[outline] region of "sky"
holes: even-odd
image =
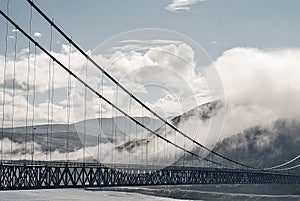
[[[203,1],[191,0],[166,0],[142,1],[138,0],[122,1],[113,0],[109,1],[104,1],[90,0],[86,1],[74,0],[54,0],[50,1],[36,0],[35,2],[52,18],[57,22],[86,50],[93,50],[100,43],[120,33],[134,29],[147,28],[158,28],[169,29],[183,34],[191,38],[201,45],[214,59],[220,56],[224,51],[233,47],[250,47],[269,48],[298,47],[300,44],[300,39],[298,36],[300,31],[299,18],[299,12],[300,2],[296,0],[290,0],[286,1],[278,0],[266,0],[262,1],[258,0],[245,1],[231,0],[207,0]],[[29,15],[27,6],[15,0],[11,0],[11,13],[15,12],[16,16],[25,21]],[[1,1],[1,9],[3,8],[6,1]]]
[[[300,81],[298,77],[300,70],[300,12],[300,0],[253,0],[249,1],[231,0],[159,0],[104,1],[54,0],[50,1],[34,0],[35,3],[87,52],[93,54],[95,61],[106,69],[131,92],[138,96],[147,105],[164,117],[172,117],[183,113],[205,102],[214,100],[210,95],[215,93],[214,89],[220,89],[220,99],[225,100],[225,112],[221,111],[205,125],[207,131],[206,136],[213,136],[214,141],[221,136],[226,137],[238,133],[255,126],[269,126],[279,119],[300,120],[300,111],[295,110],[300,104]],[[7,71],[1,69],[1,113],[5,112],[5,126],[11,125],[12,119],[11,109],[13,99],[16,104],[14,119],[19,125],[24,125],[24,113],[28,113],[29,120],[31,120],[33,111],[36,111],[35,123],[45,123],[49,118],[49,105],[55,122],[66,122],[66,113],[68,76],[62,69],[55,70],[55,78],[52,77],[52,64],[47,57],[38,50],[36,54],[31,43],[30,56],[30,67],[28,72],[28,40],[16,32],[12,26],[8,26],[8,33],[6,42],[6,21],[0,17],[0,59],[2,67],[7,65]],[[84,70],[86,66],[84,58],[53,30],[52,54],[61,60],[64,65],[68,66],[83,79],[85,79]],[[73,122],[80,121],[84,112],[82,107],[87,106],[88,118],[94,118],[99,108],[95,98],[90,94],[85,99],[84,90],[72,79]],[[87,71],[89,75],[88,84],[100,90],[114,103],[128,111],[128,97],[119,90],[106,78],[102,91],[99,80],[102,74],[97,70],[93,69]],[[9,16],[28,32],[29,28],[30,8],[27,2],[11,0],[9,4]],[[50,26],[33,11],[31,36],[48,49],[50,44]],[[37,65],[36,92],[37,96],[34,105],[32,91],[27,95],[27,85],[32,89],[34,78],[34,65]],[[131,111],[134,116],[148,115],[137,105],[133,105]],[[182,126],[185,132],[193,134],[202,131],[187,124]],[[112,117],[113,110],[107,105],[103,105],[102,110],[105,117]],[[17,52],[17,60],[14,61],[14,43],[18,35]],[[0,8],[6,13],[6,1],[1,1]],[[48,98],[54,91],[56,95],[50,103]],[[14,81],[17,88],[14,97],[12,87]],[[14,62],[18,70],[14,77],[13,73]],[[9,55],[5,58],[5,46]],[[70,56],[72,65],[67,61]],[[204,137],[208,142],[211,137]]]

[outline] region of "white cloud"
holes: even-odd
[[[181,11],[188,11],[190,10],[192,5],[197,4],[195,3],[206,1],[204,0],[173,0],[173,2],[166,7],[167,10],[172,12]]]
[[[300,113],[298,109],[300,105],[300,49],[264,50],[253,48],[233,48],[225,52],[214,63],[222,81],[226,97],[226,106],[227,112],[224,130],[224,137],[235,134],[256,125],[267,125],[279,119],[300,119]],[[179,42],[169,43],[165,41],[156,42],[142,52],[136,51],[127,51],[121,47],[111,55],[94,55],[97,62],[101,65],[106,67],[108,72],[125,86],[131,92],[140,92],[136,95],[143,98],[150,108],[156,108],[159,114],[166,116],[173,116],[181,113],[196,106],[193,98],[207,101],[207,92],[203,84],[203,77],[195,74],[194,70],[196,63],[193,49],[187,44]],[[28,50],[22,50],[19,54],[16,63],[16,76],[15,113],[14,117],[15,125],[25,125],[24,116],[26,112],[27,103],[26,96],[27,78]],[[45,54],[39,53],[36,56],[37,77],[36,81],[38,96],[45,97],[35,104],[35,123],[47,123],[49,72],[49,59]],[[85,100],[87,118],[95,118],[99,109],[98,100],[89,93],[87,99],[84,98],[84,88],[72,79],[72,95],[71,122],[79,121],[83,119]],[[48,104],[53,110],[55,123],[66,123],[66,89],[68,81],[66,73],[56,66],[54,82],[56,95],[53,103]],[[86,60],[75,50],[70,51],[68,45],[62,45],[61,51],[52,54],[68,67],[68,59],[70,53],[72,70],[84,80],[84,68]],[[191,119],[180,128],[188,133],[198,134],[200,142],[209,140],[214,136],[202,135],[210,129],[208,122],[201,124],[198,131],[194,131],[195,120]],[[5,126],[9,126],[11,122],[12,102],[12,96],[11,81],[6,83]],[[99,84],[102,73],[89,65],[89,76],[88,83],[100,92]],[[116,88],[106,79],[104,83],[104,96],[115,103]],[[128,112],[128,98],[119,91],[117,105]],[[147,95],[150,91],[146,85],[168,89],[148,100]],[[14,60],[9,58],[7,64],[6,80],[13,78],[13,70]],[[141,107],[133,104],[131,110],[132,116],[142,116]],[[111,117],[112,111],[110,106],[102,104],[103,117]],[[30,56],[30,73],[29,82],[33,84],[33,75],[34,55]],[[28,120],[31,122],[33,106],[29,104]],[[0,62],[4,64],[4,57],[0,55]],[[0,80],[4,80],[3,71],[0,75]],[[3,101],[3,93],[0,93],[0,101]],[[3,109],[0,105],[0,117]],[[58,91],[64,89],[63,93]]]
[[[94,55],[94,59],[102,66],[104,66],[111,75],[122,83],[129,91],[134,92],[139,97],[144,98],[149,107],[153,107],[160,108],[160,113],[167,117],[177,115],[194,107],[197,105],[196,100],[201,100],[208,95],[201,76],[195,75],[194,69],[196,64],[194,60],[194,53],[192,48],[184,43],[176,41],[155,40],[150,42],[151,44],[144,52],[134,51],[129,52],[121,48],[110,56]],[[68,74],[56,64],[54,66],[55,71],[53,83],[54,87],[50,81],[50,86],[54,88],[54,103],[48,103],[49,73],[52,80],[52,70],[53,64],[45,54],[38,52],[37,55],[31,53],[30,57],[29,84],[30,91],[29,96],[32,98],[34,63],[36,67],[36,100],[34,109],[35,113],[35,123],[46,123],[48,118],[48,104],[53,107],[54,119],[56,123],[66,123],[66,117]],[[19,54],[15,64],[16,70],[15,78],[13,73],[14,59],[9,57],[7,64],[8,66],[6,74],[6,88],[5,125],[9,127],[11,120],[11,102],[13,98],[12,91],[13,81],[15,85],[15,112],[14,116],[15,124],[24,125],[24,116],[27,106],[27,100],[26,96],[28,67],[28,49],[22,49]],[[61,50],[51,53],[57,58],[66,66],[68,66],[69,53],[71,60],[71,70],[82,79],[85,80],[85,73],[84,68],[86,64],[86,59],[74,49],[70,53],[69,46],[62,44]],[[84,112],[84,87],[72,78],[72,106],[71,113],[74,117],[71,122],[82,121]],[[88,79],[87,81],[89,85],[100,90],[101,72],[90,64],[88,64]],[[86,100],[88,118],[95,118],[99,108],[97,98],[89,92]],[[104,96],[112,102],[115,102],[116,92],[116,87],[106,78],[104,81]],[[124,111],[128,111],[128,95],[118,90],[118,104]],[[133,104],[131,110],[132,116],[142,116],[140,106]],[[112,108],[107,105],[102,105],[103,117],[111,117]],[[158,88],[163,89],[161,93],[154,93],[155,98],[147,98],[147,92]],[[33,109],[31,98],[30,100],[28,117],[30,122]],[[4,57],[0,55],[0,63],[4,62]],[[1,72],[0,79],[4,81],[4,76]],[[0,100],[4,99],[1,92]],[[0,105],[0,113],[3,111]],[[2,88],[4,83],[0,83]],[[172,93],[172,97],[167,95]],[[179,109],[174,110],[174,106]],[[148,86],[147,90],[144,86]]]
[[[182,111],[186,111],[197,105],[196,103],[188,102],[196,99],[199,100],[202,98],[208,93],[202,77],[195,74],[196,63],[193,49],[186,43],[179,41],[156,40],[152,41],[134,41],[134,45],[131,41],[122,41],[122,46],[118,47],[118,51],[116,51],[111,55],[104,57],[101,55],[95,55],[94,57],[102,66],[106,66],[109,73],[118,80],[130,91],[134,91],[138,89],[139,92],[138,97],[143,97],[143,93],[150,93],[144,89],[144,86],[151,85],[152,88],[164,88],[175,94],[184,106]],[[170,107],[164,107],[166,115],[174,115],[174,110]],[[149,46],[140,51],[139,45],[145,43]],[[146,99],[150,104],[157,105],[155,102],[160,98],[153,100]],[[203,94],[200,96],[195,96],[198,94]],[[177,115],[181,110],[177,110]],[[130,46],[130,49],[126,48]],[[161,101],[162,104],[165,101]]]
[[[43,35],[39,32],[35,32],[34,34],[35,35],[33,36],[38,38],[42,36]]]
[[[266,126],[279,119],[295,120],[300,120],[300,111],[297,109],[300,105],[300,81],[299,77],[300,71],[300,49],[263,50],[255,48],[233,48],[223,53],[223,55],[216,60],[215,65],[218,71],[224,87],[227,105],[227,114],[224,135],[231,135],[257,125]]]
[[[50,62],[50,72],[49,69],[49,65],[50,59],[45,54],[38,52],[35,56],[32,52],[30,55],[29,75],[28,72],[28,49],[22,49],[17,55],[18,59],[14,62],[13,57],[7,57],[7,70],[4,77],[3,73],[0,74],[0,78],[3,82],[0,82],[0,87],[3,88],[4,84],[4,80],[6,80],[5,107],[5,126],[10,126],[12,117],[12,102],[14,98],[15,109],[14,116],[14,124],[17,126],[25,125],[24,114],[27,114],[27,93],[26,91],[28,86],[27,77],[28,75],[30,93],[29,91],[28,118],[28,122],[31,122],[33,110],[34,109],[35,117],[34,123],[39,124],[46,123],[48,118],[47,116],[48,112],[48,98],[49,78],[49,74],[52,75],[53,64]],[[54,122],[61,123],[65,123],[66,113],[66,104],[62,100],[66,100],[67,98],[68,74],[56,64],[54,65],[55,73],[53,82],[54,84],[54,103],[49,102],[49,109],[53,108]],[[72,61],[72,70],[77,74],[81,68],[84,61],[78,52],[72,50],[71,55]],[[55,57],[59,58],[61,62],[68,66],[68,60],[69,52],[63,47],[61,52],[52,52]],[[36,90],[36,99],[34,108],[33,107],[32,102],[34,78],[34,66],[36,71],[36,78],[35,82]],[[0,55],[0,63],[4,63],[5,59],[4,56]],[[72,78],[72,88],[75,88],[75,82]],[[0,98],[1,102],[4,98],[2,92]],[[2,114],[3,108],[1,103],[0,109]],[[14,96],[13,95],[13,85],[15,89]],[[14,63],[16,71],[14,76]],[[82,106],[76,106],[75,110]]]
[[[247,128],[258,125],[267,125],[278,119],[300,119],[300,111],[294,108],[299,108],[300,98],[300,81],[299,77],[300,71],[300,49],[264,50],[253,48],[234,48],[227,51],[214,62],[223,84],[227,103],[227,117],[224,132],[224,136],[235,134]],[[166,116],[172,116],[183,112],[195,106],[195,99],[208,101],[206,90],[203,84],[203,77],[194,74],[194,69],[196,64],[193,50],[186,43],[178,43],[170,44],[165,43],[156,43],[143,52],[125,51],[121,48],[110,56],[95,55],[95,59],[99,64],[108,68],[107,70],[131,92],[137,91],[137,96],[142,97],[150,108],[157,108],[159,113]],[[36,56],[37,77],[36,82],[38,97],[35,106],[35,123],[47,123],[49,70],[49,57],[39,52]],[[15,120],[17,125],[24,125],[24,118],[27,102],[26,97],[27,77],[28,51],[24,50],[19,53],[16,63],[15,98]],[[55,78],[55,96],[53,106],[55,122],[66,123],[66,103],[67,74],[56,65]],[[84,88],[72,79],[72,86],[73,90],[72,97],[73,102],[71,114],[77,117],[70,122],[82,120],[84,111]],[[6,77],[6,88],[5,125],[9,127],[11,120],[12,89],[11,88],[13,75],[13,59],[8,59]],[[86,60],[76,51],[72,50],[71,55],[71,69],[84,80],[83,67]],[[97,99],[89,93],[87,101],[87,118],[95,118],[98,110]],[[99,90],[99,84],[102,73],[89,65],[89,78],[88,83]],[[104,96],[115,103],[116,89],[106,78],[104,88]],[[63,44],[61,51],[52,53],[68,67],[69,47]],[[128,112],[128,98],[118,90],[118,106]],[[168,90],[154,95],[152,99],[146,97],[150,92],[147,86],[152,86],[155,90],[158,86]],[[132,116],[141,116],[141,108],[133,104],[131,110]],[[112,110],[108,105],[103,105],[104,117],[110,117]],[[31,65],[29,81],[33,84],[33,69],[34,55],[30,56]],[[29,103],[29,123],[32,115],[33,106]],[[4,63],[4,57],[0,55],[0,62]],[[0,73],[0,79],[4,80],[3,73]],[[0,93],[0,100],[3,100],[3,93]],[[4,110],[0,105],[0,113]],[[52,108],[52,102],[49,107]]]

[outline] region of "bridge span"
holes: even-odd
[[[3,161],[0,165],[0,190],[42,189],[61,188],[76,188],[91,187],[114,186],[130,186],[153,185],[168,185],[191,184],[300,184],[300,176],[289,174],[284,174],[273,171],[253,170],[228,169],[224,168],[207,168],[199,167],[171,166],[163,168],[159,166],[154,166],[111,164],[90,163],[70,162],[66,162],[24,161]]]
[[[0,190],[48,189],[53,188],[75,188],[113,186],[168,185],[191,184],[300,184],[300,176],[285,171],[299,166],[279,170],[282,165],[267,169],[251,166],[220,152],[217,152],[183,131],[178,126],[179,118],[170,120],[161,116],[152,108],[134,94],[108,72],[85,51],[31,0],[26,0],[30,9],[29,31],[23,23],[9,13],[9,0],[6,11],[0,10],[1,21],[5,26],[5,38],[3,52],[1,69],[3,80],[0,84],[1,92],[1,115],[0,184]],[[71,122],[70,114],[72,110],[71,101],[73,88],[80,90],[75,97],[82,100],[82,104],[74,104],[82,116],[76,115],[83,123],[81,132],[71,132],[70,127],[75,122]],[[48,45],[32,34],[32,16],[42,20],[48,28],[50,41]],[[171,162],[166,161],[176,155],[207,163],[207,167],[192,165],[173,166],[177,159]],[[107,131],[109,126],[102,124],[102,114],[106,112],[112,120],[122,116],[123,129],[117,129],[115,124],[111,123],[111,130]],[[87,117],[89,107],[94,109],[95,118],[99,124],[93,136],[88,130]],[[53,46],[54,36],[65,41],[68,47],[64,51],[64,60],[57,55]],[[64,126],[60,125],[65,131],[54,131],[53,126],[56,122],[55,113],[61,110],[66,117]],[[112,163],[101,163],[101,150],[104,143],[111,145],[106,154]],[[80,55],[85,62],[84,68],[85,73],[81,74],[73,66]],[[88,162],[86,147],[97,144],[92,153],[97,162]],[[157,121],[160,126],[156,127],[150,126],[143,121],[145,113]],[[70,159],[69,153],[82,147],[82,156],[76,155],[77,159]],[[55,151],[60,154],[65,154],[65,159],[53,159],[50,154]],[[142,113],[141,118],[131,112],[134,105]],[[42,131],[38,131],[36,126],[42,123],[36,120],[38,115],[44,124]],[[28,48],[20,51],[18,45],[28,44]],[[78,133],[82,134],[81,144],[73,139],[78,138]],[[16,123],[25,123],[25,129],[21,130]],[[150,151],[159,157],[149,159]],[[201,116],[207,118],[212,111],[208,111]],[[46,75],[39,80],[37,70],[41,70],[40,75]],[[54,80],[62,82],[60,87],[56,86]],[[111,96],[111,90],[116,90],[116,97]],[[117,164],[121,157],[124,162],[129,164]],[[107,133],[109,137],[105,142],[101,141]],[[17,110],[20,115],[22,119],[16,120]],[[118,99],[129,101],[122,105]],[[41,158],[45,157],[45,161],[38,161],[37,155]],[[47,59],[38,62],[37,56]],[[19,100],[24,100],[24,104],[16,104]],[[88,78],[88,69],[92,69],[89,75],[93,78]],[[93,102],[87,98],[88,93],[92,98]],[[108,88],[108,94],[104,93],[104,88]],[[57,80],[56,75],[64,76]],[[26,61],[18,64],[19,59]],[[138,136],[138,132],[143,133],[142,137]],[[99,83],[93,83],[94,77]],[[123,156],[115,156],[122,152]],[[131,164],[133,159],[137,164]],[[27,64],[27,71],[23,69]],[[83,160],[77,163],[78,158]],[[35,153],[40,150],[40,155]],[[66,95],[64,100],[62,93]]]

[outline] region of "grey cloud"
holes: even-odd
[[[28,87],[26,83],[22,82],[20,82],[17,80],[13,78],[9,78],[11,79],[6,79],[5,84],[4,83],[0,83],[0,88],[4,88],[5,87],[7,89],[13,89],[13,88],[17,90],[19,90],[26,91]],[[29,89],[31,89],[31,86],[29,86]]]

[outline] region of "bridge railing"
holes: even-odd
[[[155,165],[150,165],[128,164],[118,164],[91,162],[84,162],[86,163],[75,161],[42,161],[20,160],[0,160],[0,165],[11,166],[38,166],[61,167],[69,167],[84,168],[82,167],[89,168],[107,168],[117,170],[122,170],[145,171],[169,170],[187,171],[196,170],[206,172],[204,171],[214,172],[214,171],[218,172],[222,171],[227,172],[243,172],[248,173],[246,172],[259,173],[264,173],[280,175],[299,176],[299,175],[291,173],[283,173],[279,171],[274,170],[254,169],[239,169],[231,168],[217,167],[213,168],[209,167],[191,166],[175,166],[169,165],[171,166]]]

